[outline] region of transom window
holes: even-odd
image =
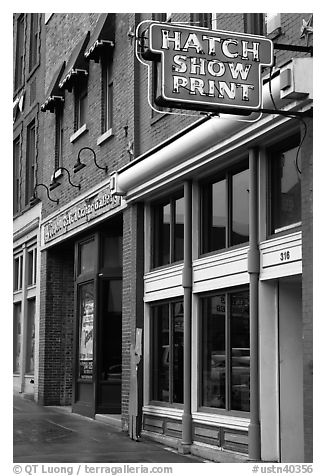
[[[201,189],[202,200],[201,205],[202,222],[201,227],[201,252],[206,253],[223,249],[249,241],[249,177],[248,160],[237,168],[230,171],[223,172],[213,181],[203,183]]]
[[[175,198],[170,198],[153,205],[152,211],[153,227],[153,267],[156,267],[169,264],[178,261],[183,260],[184,252],[183,248],[184,238],[184,200],[183,195]]]
[[[169,403],[183,403],[183,336],[184,328],[183,301],[176,301],[163,303],[151,306],[151,319],[152,337],[151,360],[152,365],[151,372],[151,394],[152,400]]]
[[[301,164],[299,146],[300,138],[299,135],[287,140],[284,144],[269,150],[270,166],[271,211],[270,209],[271,220],[270,229],[271,233],[277,233],[301,224]]]
[[[226,410],[249,411],[250,350],[249,339],[249,292],[247,290],[238,292],[221,292],[202,298],[202,367],[201,390],[201,402],[202,406]]]

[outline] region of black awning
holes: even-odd
[[[91,36],[87,46],[85,50],[85,58],[94,60],[94,61],[98,62],[100,57],[106,50],[114,47],[115,33],[115,13],[102,13],[99,18],[96,26]]]
[[[41,111],[45,111],[49,110],[50,112],[54,112],[56,105],[64,102],[63,91],[59,87],[59,83],[65,68],[65,61],[63,61],[58,68],[55,73],[52,79],[49,87],[46,94],[44,103],[41,106]]]
[[[63,73],[62,78],[59,83],[59,87],[62,89],[67,89],[68,91],[72,91],[72,87],[75,79],[79,76],[88,74],[88,64],[84,56],[85,48],[89,41],[89,31],[79,42],[74,48],[67,64]]]

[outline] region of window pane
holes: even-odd
[[[169,391],[170,387],[169,380],[169,360],[170,356],[169,345],[169,307],[168,303],[163,305],[152,307],[152,327],[153,331],[152,348],[152,399],[169,403]]]
[[[93,335],[94,313],[94,287],[92,282],[84,285],[80,286],[79,301],[79,317],[80,321],[79,336],[79,377],[86,380],[91,380],[93,375]]]
[[[236,174],[232,178],[232,223],[231,246],[249,241],[249,171],[248,169]]]
[[[13,338],[13,371],[19,374],[21,366],[20,361],[22,341],[22,332],[21,309],[21,303],[16,303],[18,304],[14,304],[14,315]]]
[[[173,403],[183,403],[183,370],[184,340],[184,324],[183,303],[179,302],[173,304],[172,308],[173,324]]]
[[[26,373],[33,374],[34,372],[34,357],[35,335],[35,299],[28,300],[27,323],[27,339],[26,343],[27,345],[26,354]]]
[[[225,294],[219,295],[203,299],[202,336],[202,356],[203,360],[202,375],[202,405],[217,408],[225,408],[226,395],[225,390],[226,368],[225,325]]]
[[[82,274],[91,272],[95,270],[96,260],[95,248],[95,244],[94,240],[92,240],[87,242],[80,245],[79,250],[79,273],[77,274]]]
[[[183,197],[175,201],[175,211],[174,244],[174,261],[183,260],[184,256],[184,199]]]
[[[30,250],[28,253],[27,258],[27,285],[31,285],[35,283],[33,281],[34,275],[33,269],[34,265],[34,250]]]
[[[166,204],[159,205],[154,208],[154,241],[153,245],[154,251],[154,267],[164,265],[170,263],[170,239],[171,217],[171,209],[170,202]]]
[[[102,268],[113,268],[122,267],[122,236],[103,236],[103,247]]]
[[[20,264],[20,258],[16,258],[14,261],[14,290],[18,290],[19,289],[20,269],[19,270]]]
[[[103,288],[102,290],[103,302],[101,327],[99,335],[100,347],[100,363],[99,368],[101,379],[117,383],[121,383],[122,361],[122,283],[121,279],[117,280],[108,280],[104,279],[102,284]]]
[[[202,234],[203,248],[204,253],[225,248],[226,246],[226,227],[227,223],[226,208],[226,199],[227,195],[226,180],[225,179],[209,185],[205,185],[203,191],[203,206],[202,208],[203,224]]]
[[[249,393],[250,371],[250,349],[249,340],[250,336],[249,323],[249,296],[248,292],[231,294],[231,409],[245,411],[249,412]]]
[[[281,153],[273,153],[272,158],[272,231],[277,231],[284,227],[301,222],[301,177],[296,164],[298,146]]]

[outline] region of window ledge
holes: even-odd
[[[107,131],[97,138],[97,145],[101,145],[102,144],[109,139],[109,138],[114,136],[112,129],[113,128],[111,128],[107,130]]]
[[[70,136],[70,141],[71,143],[75,142],[78,138],[86,132],[88,131],[86,124],[85,124],[79,128],[75,133]]]

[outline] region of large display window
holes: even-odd
[[[210,408],[249,412],[250,353],[249,339],[250,335],[249,324],[249,293],[247,289],[242,291],[218,292],[202,297],[201,302],[201,318],[202,330],[201,347],[202,351],[201,406]]]
[[[176,301],[174,302],[165,302],[151,306],[151,322],[152,336],[151,359],[151,388],[152,400],[171,404],[176,403],[183,403],[183,353],[184,331],[183,306],[183,301]]]

